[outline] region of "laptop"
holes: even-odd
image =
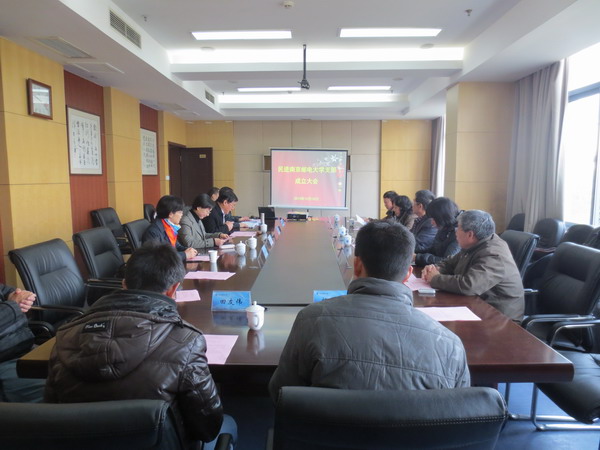
[[[259,217],[264,213],[265,219],[266,220],[273,220],[276,218],[275,213],[275,208],[273,207],[258,207]]]

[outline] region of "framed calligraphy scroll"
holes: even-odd
[[[158,175],[157,156],[157,151],[156,132],[143,129],[140,129],[141,156],[142,168],[142,175]]]
[[[100,117],[71,108],[67,108],[68,126],[69,153],[70,171],[71,174],[102,174],[101,140]]]

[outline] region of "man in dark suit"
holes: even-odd
[[[210,214],[202,220],[205,229],[207,233],[217,233],[217,232],[230,234],[234,228],[234,222],[230,220],[227,220],[226,216],[234,209],[238,199],[234,192],[231,190],[221,191],[217,200],[217,206],[211,210]]]

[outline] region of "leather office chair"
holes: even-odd
[[[506,230],[524,231],[525,214],[523,213],[518,213],[511,218],[506,228]]]
[[[37,297],[36,303],[32,308],[35,320],[43,321],[57,327],[75,315],[83,313],[86,305],[87,291],[91,286],[97,289],[114,290],[114,285],[110,285],[100,282],[93,282],[85,283],[74,258],[64,241],[60,239],[52,239],[52,240],[9,251],[9,258],[15,266],[26,289],[35,293]]]
[[[553,253],[556,248],[559,244],[566,231],[565,223],[562,220],[549,218],[545,218],[538,221],[534,227],[533,233],[538,235],[540,237],[538,247],[534,252],[532,259],[534,261],[548,254]]]
[[[550,332],[548,338],[548,343],[552,345],[557,336],[566,330],[585,329],[591,330],[594,337],[594,347],[591,352],[584,352],[555,349],[573,363],[575,371],[573,380],[569,382],[551,383],[537,383],[534,387],[532,398],[531,419],[535,427],[540,431],[559,430],[600,430],[600,425],[591,425],[600,418],[600,384],[598,380],[600,376],[600,338],[600,319],[594,319],[586,321],[568,321],[556,323]],[[571,417],[537,415],[537,405],[538,389]],[[561,422],[571,422],[575,420],[583,424],[540,423],[540,421]]]
[[[522,279],[529,264],[534,251],[537,246],[539,239],[537,235],[520,231],[512,230],[507,230],[499,236],[508,244]]]
[[[123,256],[118,247],[117,241],[111,231],[105,227],[98,227],[76,233],[72,236],[75,244],[80,250],[88,271],[91,278],[102,279],[108,282],[112,282],[120,285],[120,277],[118,276],[124,264]]]
[[[435,390],[387,391],[352,390],[289,386],[281,389],[276,408],[274,429],[266,446],[275,450],[336,449],[404,449],[425,448],[448,449],[491,449],[495,446],[498,436],[507,416],[504,401],[495,389],[481,387]]]
[[[41,447],[45,450],[123,450],[162,449],[166,450],[200,448],[201,442],[191,443],[185,442],[178,430],[173,412],[167,402],[162,400],[129,400],[84,403],[56,404],[0,403],[0,434],[3,448],[14,450],[23,450]],[[231,436],[227,434],[219,435],[216,449],[223,450],[228,448]]]
[[[560,241],[560,243],[567,242],[572,242],[578,244],[584,245],[587,240],[591,234],[594,230],[592,226],[585,224],[573,224],[568,228],[563,236]]]
[[[521,323],[526,329],[544,341],[553,324],[562,320],[578,320],[594,318],[600,297],[600,250],[572,243],[566,242],[559,245],[556,251],[551,257],[537,292],[531,297],[534,301],[526,305],[526,311],[531,314]],[[569,333],[569,339],[560,343],[569,347],[589,347],[591,343],[591,337],[589,333]]]
[[[586,240],[583,245],[598,249],[600,249],[600,227],[596,227],[598,228],[593,229]]]
[[[106,227],[111,230],[117,240],[120,249],[123,254],[129,254],[132,250],[127,240],[120,220],[115,210],[111,207],[107,207],[90,211],[92,222],[94,227]]]
[[[142,245],[142,239],[144,232],[149,228],[150,224],[147,220],[143,219],[139,219],[125,224],[124,223],[123,228],[125,233],[131,246],[134,251]]]
[[[149,222],[151,223],[154,219],[156,215],[156,211],[154,205],[150,204],[144,204],[143,207],[144,218]]]

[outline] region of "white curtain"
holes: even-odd
[[[545,218],[563,219],[563,157],[560,146],[564,114],[568,98],[567,85],[568,68],[566,60],[562,60],[518,81],[514,130],[512,142],[507,211],[507,222],[514,214],[525,213],[525,231],[531,231],[538,220]]]
[[[437,198],[444,195],[444,183],[445,161],[445,117],[440,117],[432,121],[432,137],[431,144],[432,148],[431,155],[431,171],[430,175],[431,185],[431,190]]]

